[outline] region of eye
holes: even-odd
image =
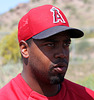
[[[50,47],[54,47],[55,45],[55,44],[51,42],[51,43],[44,44],[47,46]]]
[[[65,48],[66,47],[69,47],[71,43],[69,41],[68,43],[64,43]]]

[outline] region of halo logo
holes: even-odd
[[[64,19],[57,8],[53,7],[49,10],[52,12],[53,12],[53,23],[59,23],[60,20],[62,23],[66,23]]]

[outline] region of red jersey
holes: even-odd
[[[64,83],[63,81],[62,86],[60,92],[56,95],[51,97],[47,97],[40,94],[32,90],[27,84],[22,77],[20,73],[19,75],[18,75],[14,78],[6,85],[2,88],[0,90],[0,100],[94,100],[94,91],[91,90],[87,88],[80,85],[74,83],[66,79],[64,79]]]

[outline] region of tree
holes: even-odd
[[[16,63],[20,58],[19,45],[18,46],[17,35],[17,31],[16,31],[12,33],[8,35],[7,35],[1,40],[0,45],[0,55],[3,59],[3,62],[4,64],[12,60],[12,61]]]

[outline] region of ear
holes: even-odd
[[[28,58],[29,56],[28,48],[29,48],[28,44],[23,40],[21,40],[19,44],[20,45],[20,49],[21,53],[24,58]]]

